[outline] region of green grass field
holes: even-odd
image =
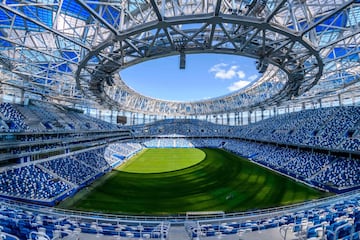
[[[280,206],[328,196],[328,194],[311,188],[268,170],[239,157],[219,149],[171,149],[151,149],[141,153],[125,165],[111,172],[89,187],[81,191],[72,198],[61,203],[59,207],[72,209],[113,213],[148,214],[157,215],[183,213],[190,211],[220,211],[231,212]],[[154,156],[161,156],[161,158],[154,158]]]
[[[204,151],[194,148],[175,148],[170,151],[167,149],[146,149],[118,168],[120,170],[125,172],[140,173],[158,173],[174,171],[186,168],[195,165],[204,160],[206,156]]]

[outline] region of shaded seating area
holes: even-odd
[[[54,198],[60,195],[71,188],[71,186],[65,182],[58,178],[46,172],[40,168],[34,165],[30,165],[19,168],[11,169],[0,173],[0,194],[4,196],[12,197],[21,199],[42,200],[46,200]]]
[[[41,166],[57,175],[58,176],[67,180],[68,181],[77,185],[80,185],[84,183],[95,176],[100,173],[98,170],[83,163],[71,157],[63,157],[44,162],[40,164]]]
[[[11,168],[3,168],[0,174],[0,195],[4,197],[49,205],[54,205],[59,201],[72,194],[76,191],[90,183],[107,172],[111,170],[110,164],[104,158],[105,147],[100,147],[79,152],[60,157],[53,158],[49,160],[30,163],[20,164]]]

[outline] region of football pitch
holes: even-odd
[[[128,162],[127,162],[117,169],[127,172],[140,173],[157,173],[174,171],[186,168],[194,165],[204,160],[206,156],[205,152],[199,149],[195,148],[178,148],[169,150],[165,148],[164,149],[158,148],[160,149],[145,149],[139,154],[135,156]]]
[[[309,187],[278,174],[225,151],[218,149],[182,149],[173,148],[169,149],[148,149],[140,153],[126,163],[101,178],[90,186],[82,190],[73,197],[58,205],[64,208],[89,211],[97,211],[107,213],[117,213],[151,215],[167,215],[183,213],[190,211],[215,211],[234,212],[266,208],[286,205],[324,197],[330,195]]]

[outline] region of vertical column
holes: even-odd
[[[339,106],[342,106],[342,101],[341,94],[338,94],[338,98]]]
[[[21,104],[25,105],[24,100],[24,94],[25,96],[24,91],[24,89],[20,89],[20,104]]]
[[[114,123],[114,110],[112,109],[110,109],[110,122],[113,123]]]

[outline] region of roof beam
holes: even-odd
[[[83,0],[76,0],[79,4],[89,12],[91,13],[91,15],[101,22],[103,24],[112,32],[116,35],[118,35],[118,30],[116,29],[102,17],[93,9],[86,4]]]
[[[138,49],[136,45],[133,44],[130,40],[130,38],[122,40],[129,45],[128,46],[137,52],[141,57],[145,57],[145,55]]]
[[[218,24],[214,23],[213,22],[211,29],[209,40],[209,47],[213,46],[212,45],[213,40],[215,33],[216,29],[216,25]]]
[[[193,39],[184,32],[180,30],[173,26],[170,26],[170,30],[171,29],[176,32],[183,36],[186,40],[184,43],[187,44],[190,40],[192,41],[199,46],[204,47],[204,45],[196,40]]]
[[[0,36],[0,40],[3,40],[8,42],[14,45],[31,50],[45,55],[53,58],[56,59],[62,60],[75,65],[78,65],[78,63],[65,58],[64,57],[49,53],[50,52],[43,51],[39,49],[29,46],[23,44],[18,42],[16,42],[10,39]]]
[[[163,19],[163,18],[162,14],[161,14],[159,9],[155,1],[156,0],[150,0],[150,3],[159,21],[162,21]]]
[[[305,30],[300,34],[303,36],[308,32],[315,28],[317,26],[325,21],[330,17],[342,11],[348,7],[352,4],[353,4],[353,1],[349,1],[338,8],[335,8],[335,10],[330,12],[324,16],[317,22],[313,23]]]
[[[206,23],[204,24],[203,25],[203,26],[196,31],[192,36],[187,39],[190,40],[186,42],[188,43],[190,41],[191,41],[202,32],[203,32],[206,27],[210,25]]]
[[[243,51],[252,40],[258,35],[261,30],[262,29],[256,29],[256,30],[246,41],[240,49],[240,51]]]
[[[215,16],[219,16],[221,4],[222,0],[217,0],[216,3],[214,14]]]
[[[239,50],[239,49],[236,45],[232,38],[229,34],[221,22],[219,25],[222,30],[226,36],[227,38],[227,42],[229,42],[233,45],[234,49]]]
[[[16,10],[15,10],[8,5],[0,3],[0,8],[2,8],[6,10],[7,11],[11,12],[16,15],[21,17],[26,20],[32,22],[37,25],[44,29],[69,41],[86,49],[90,51],[92,49],[88,46],[87,46],[80,42],[73,39],[50,27],[49,27],[41,22],[29,17],[23,13]]]
[[[157,38],[158,38],[159,34],[161,29],[159,27],[156,31],[155,35],[154,35],[152,40],[149,46],[149,48],[147,52],[146,50],[145,56],[148,56],[146,57],[150,56],[151,50],[153,47]]]
[[[288,0],[282,0],[271,13],[266,19],[265,22],[269,22],[275,15],[280,9],[287,1]]]
[[[163,29],[170,44],[172,49],[175,50],[175,47],[172,36],[169,32],[167,28],[165,28]]]

